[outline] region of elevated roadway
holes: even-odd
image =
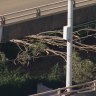
[[[0,3],[0,24],[3,26],[0,26],[0,42],[6,42],[11,39],[16,38],[21,38],[27,35],[36,34],[41,32],[54,30],[62,28],[65,24],[66,26],[67,18],[67,0],[30,0],[26,1],[20,0],[2,0]],[[96,20],[96,0],[75,0],[75,4],[76,6],[74,9],[74,25],[76,25],[92,21]]]
[[[40,13],[39,15],[41,16],[49,14],[52,14],[57,12],[62,11],[67,9],[67,0],[27,0],[29,1],[25,0],[1,0],[0,3],[0,16],[4,16],[5,22],[6,24],[19,21],[22,20],[28,19],[30,18],[34,18],[36,17],[38,13],[37,14],[38,8]],[[84,6],[89,4],[96,3],[96,0],[75,0],[76,6],[77,7]]]
[[[43,5],[54,2],[58,1],[60,0],[0,0],[0,15],[2,15],[8,13],[15,12],[16,11],[25,9],[39,6]]]

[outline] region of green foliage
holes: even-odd
[[[10,84],[15,86],[19,86],[19,87],[23,85],[21,84],[24,84],[27,80],[31,80],[32,78],[30,74],[29,73],[25,73],[22,69],[23,68],[19,68],[17,69],[12,71],[8,70],[7,66],[6,65],[6,59],[3,53],[0,53],[0,86],[2,86]],[[94,79],[95,78],[96,80],[95,72],[96,66],[93,66],[96,64],[94,64],[89,60],[88,59],[82,60],[81,59],[78,53],[77,52],[73,52],[73,81],[76,83],[81,83],[90,81]],[[45,72],[42,76],[39,76],[35,78],[35,77],[33,78],[40,80],[47,80],[48,82],[59,81],[64,81],[65,77],[65,65],[63,69],[61,68],[59,63],[58,63],[54,65],[48,73]],[[36,56],[38,52],[40,55],[46,47],[47,49],[46,45],[40,43],[36,43],[32,48],[32,50],[31,50],[34,55]]]
[[[26,74],[26,72],[23,68],[19,67],[20,68],[16,68],[13,70],[9,70],[6,62],[6,59],[3,53],[0,53],[0,96],[28,96],[28,95],[33,93],[36,92],[36,86],[37,82],[31,78],[31,75],[27,72]]]
[[[77,83],[81,83],[86,82],[93,80],[94,76],[93,74],[94,70],[95,70],[94,65],[91,61],[87,59],[83,60],[81,60],[78,54],[79,53],[74,52],[73,55],[73,81]]]
[[[74,25],[74,29],[75,31],[80,29],[89,28],[96,28],[96,20],[94,21],[93,21],[85,23],[75,26]]]
[[[60,78],[60,73],[61,75],[60,71],[60,68],[58,63],[52,67],[51,71],[48,75],[48,79],[51,80],[59,80]]]
[[[2,73],[5,69],[5,64],[6,58],[4,54],[0,52],[0,73]]]
[[[30,78],[29,74],[26,73],[24,74],[21,73],[21,69],[19,68],[13,71],[9,72],[9,71],[6,66],[4,70],[0,75],[0,86],[9,85],[10,84],[16,86],[21,86],[26,80]]]
[[[4,54],[5,53],[0,52],[0,63],[1,63],[5,62],[6,58]]]
[[[62,78],[64,81],[64,76],[65,76],[63,71],[62,70],[62,69],[59,64],[60,63],[55,64],[51,69],[51,71],[50,69],[48,73],[44,73],[40,78],[42,79],[40,80],[45,80],[49,82],[58,81],[62,81]]]
[[[24,48],[27,50],[25,51],[20,52],[16,59],[18,63],[22,64],[23,65],[27,64],[28,65],[29,65],[29,61],[33,58],[37,56],[42,55],[44,53],[44,49],[48,48],[47,47],[46,45],[40,42],[37,42],[33,44]],[[15,62],[15,64],[16,64],[16,63]]]
[[[42,54],[44,51],[45,48],[46,50],[47,46],[46,45],[40,42],[38,42],[34,43],[34,44],[31,48],[32,52],[31,50],[33,56],[37,56]]]
[[[7,84],[11,84],[20,85],[20,83],[22,83],[26,81],[28,79],[30,79],[30,77],[28,73],[24,73],[21,71],[24,71],[20,68],[18,68],[12,71],[10,70],[8,70],[6,63],[6,59],[3,53],[0,53],[0,86],[2,86]]]

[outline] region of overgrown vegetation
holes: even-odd
[[[53,66],[49,71],[49,72],[46,73],[46,71],[42,76],[41,74],[41,78],[40,76],[41,80],[45,81],[43,80],[45,80],[49,82],[54,81],[63,81],[65,77],[64,68],[61,68],[60,64],[59,66],[59,63],[55,64]]]
[[[35,90],[34,91],[32,91],[34,86],[36,87],[36,84],[32,79],[30,74],[25,72],[23,68],[19,67],[18,67],[13,70],[8,69],[8,67],[6,61],[5,55],[2,53],[0,53],[0,96],[18,96],[16,95],[21,96],[28,96],[28,95],[33,93],[31,92],[35,93],[34,92],[36,89],[35,87]],[[28,94],[27,92],[28,90]],[[31,84],[33,85],[30,85]]]
[[[30,85],[29,82],[33,83],[30,81],[34,79],[36,80],[36,83],[41,82],[45,83],[46,82],[51,84],[51,88],[54,81],[56,86],[58,81],[60,86],[60,82],[62,82],[61,86],[62,85],[64,86],[66,78],[66,73],[65,75],[66,69],[66,40],[65,42],[62,38],[62,32],[58,31],[54,32],[53,31],[51,32],[47,32],[41,33],[36,35],[28,36],[21,40],[10,40],[9,45],[15,44],[14,45],[12,48],[13,51],[15,46],[16,47],[18,48],[15,50],[19,49],[19,51],[15,51],[18,53],[13,57],[17,57],[14,59],[14,58],[10,60],[11,59],[6,59],[5,55],[8,50],[9,49],[5,48],[6,50],[2,49],[5,47],[7,47],[5,43],[5,46],[1,48],[4,53],[0,53],[0,88],[4,87],[2,86],[7,86],[11,85],[13,88],[13,86],[17,86],[18,88],[22,88],[23,84],[25,86],[26,81],[28,85]],[[91,38],[90,37],[95,39],[92,41],[96,40],[96,30],[94,29],[82,29],[80,30],[75,32],[73,35],[74,40],[73,41],[73,48],[77,51],[73,52],[73,81],[75,84],[80,83],[82,83],[96,79],[96,75],[95,77],[96,71],[96,66],[95,62],[92,61],[91,54],[90,56],[85,56],[85,59],[81,56],[82,54],[87,55],[86,54],[88,55],[89,53],[95,55],[92,57],[96,56],[96,43],[91,43],[91,44],[87,41]],[[62,65],[59,61],[54,64],[46,71],[47,68],[48,67],[44,66],[45,72],[42,73],[38,75],[39,72],[43,70],[39,70],[39,66],[40,68],[41,64],[35,67],[38,67],[38,71],[36,70],[37,73],[33,75],[31,70],[31,72],[28,70],[30,69],[24,68],[29,66],[33,67],[32,63],[38,58],[44,57],[48,57],[46,56],[58,56],[62,58],[63,58],[63,63]],[[13,66],[17,66],[20,65],[20,66],[12,70],[8,69],[8,64],[7,66],[8,60],[9,60],[16,65]],[[79,54],[78,52],[80,52],[80,55]],[[21,95],[24,96],[24,95],[25,94]],[[38,62],[40,62],[39,60]],[[87,57],[89,58],[86,58]],[[55,62],[55,59],[54,60]],[[32,59],[32,62],[31,61]],[[43,66],[43,63],[42,65]],[[31,87],[32,89],[32,86]]]
[[[12,84],[18,85],[18,87],[20,83],[24,82],[28,79],[30,79],[29,76],[29,74],[27,73],[23,73],[22,75],[22,71],[24,71],[20,68],[18,68],[14,70],[8,70],[8,68],[6,64],[6,59],[3,53],[0,53],[0,86],[6,85],[7,83]]]
[[[95,64],[91,61],[88,59],[86,59],[82,60],[77,52],[74,52],[73,55],[73,80],[74,82],[80,84],[78,83],[83,83],[91,81],[95,79],[95,75],[96,73],[95,72],[96,68],[96,64]],[[94,75],[94,73],[95,73],[95,74]]]
[[[50,87],[56,88],[59,87],[63,87],[65,85],[66,75],[66,65],[62,65],[61,67],[59,61],[58,63],[53,65],[49,71],[50,72],[46,72],[42,74],[40,75],[42,76],[37,77],[33,77],[32,75],[23,70],[22,69],[21,67],[17,68],[14,70],[9,70],[6,64],[6,59],[4,54],[2,53],[0,53],[0,88],[4,88],[5,91],[6,87],[3,86],[7,86],[7,90],[8,90],[8,87],[9,89],[11,85],[11,88],[15,87],[17,91],[18,87],[20,90],[24,87],[22,86],[27,86],[25,85],[26,81],[29,87],[31,82],[32,83],[34,81],[30,82],[33,78],[35,78],[36,82],[35,84],[37,84],[37,82],[42,82],[46,85]],[[73,54],[73,82],[75,82],[75,84],[80,83],[82,83],[90,81],[96,79],[96,75],[95,77],[96,71],[95,73],[96,68],[96,64],[95,64],[91,61],[88,59],[82,60],[80,57],[78,52],[74,51]],[[10,96],[13,96],[10,94],[12,94],[14,93],[10,93],[9,92]],[[17,96],[20,93],[17,92],[18,93]],[[25,93],[23,95],[25,96],[27,95],[24,95]],[[31,87],[32,88],[33,84]],[[3,95],[6,96],[8,95]],[[28,92],[27,94],[29,94]],[[22,91],[21,93],[22,94]],[[30,93],[31,95],[31,92]]]
[[[28,73],[26,73],[21,69],[23,68],[18,68],[12,71],[10,70],[8,70],[8,68],[5,61],[6,61],[6,59],[4,55],[5,54],[0,53],[0,88],[2,88],[3,87],[5,91],[8,90],[8,87],[9,89],[11,85],[11,88],[15,87],[17,91],[18,87],[21,91],[22,88],[22,86],[26,86],[25,83],[29,84],[28,86],[30,86],[30,84],[28,82],[32,83],[29,81],[35,78],[36,82],[42,82],[46,85],[50,87],[56,88],[59,87],[63,87],[65,83],[66,76],[65,75],[66,65],[65,65],[61,68],[59,63],[53,65],[53,66],[49,71],[47,74],[45,71],[45,73],[38,77],[32,77],[32,75]],[[93,62],[87,59],[83,60],[82,60],[77,52],[73,52],[73,82],[75,82],[75,84],[79,83],[83,83],[95,79],[96,75],[95,77],[95,68],[96,68],[94,63],[91,63]],[[10,94],[10,96],[12,96],[13,93],[9,93],[10,91],[6,94]],[[31,95],[31,92],[28,93],[24,95],[23,93],[24,96],[26,96],[30,93]],[[17,95],[19,96],[20,92],[18,90]],[[7,88],[5,87],[3,86],[7,86]],[[15,91],[14,93],[16,94]],[[8,95],[3,95],[6,96]],[[25,89],[22,90],[23,91]],[[62,70],[63,69],[63,72]],[[22,91],[21,93],[22,94]]]

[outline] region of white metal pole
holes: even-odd
[[[68,0],[68,25],[69,27],[73,27],[73,1],[75,0]]]
[[[67,59],[66,72],[66,87],[68,87],[72,85],[72,39],[73,25],[73,0],[68,0],[68,23],[67,21],[68,25],[67,26],[71,29],[67,31],[70,31],[68,35],[70,36],[68,36],[69,38],[67,41]],[[67,91],[70,92],[71,90],[71,88],[68,88]]]

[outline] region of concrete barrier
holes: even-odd
[[[3,27],[1,25],[0,27],[0,41],[1,43],[2,37]]]
[[[67,11],[62,11],[64,12],[59,12],[57,13],[44,16],[39,17],[37,18],[26,20],[25,20],[18,22],[6,25],[3,26],[2,35],[2,40],[0,41],[5,42],[6,42],[11,39],[16,38],[21,38],[27,35],[36,34],[44,31],[53,30],[59,29],[63,28],[64,25],[66,25],[67,19]],[[79,7],[74,9],[74,25],[76,25],[87,22],[94,20],[96,20],[96,2],[95,4],[85,5],[87,6]]]

